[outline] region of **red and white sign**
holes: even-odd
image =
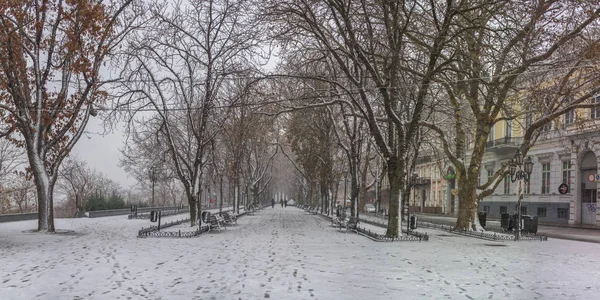
[[[590,182],[594,182],[595,180],[595,176],[596,178],[595,174],[591,174],[589,175],[588,176],[588,181]]]

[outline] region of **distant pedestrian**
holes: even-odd
[[[287,207],[287,201],[284,201],[284,207]]]
[[[283,199],[280,199],[281,208],[282,207],[284,207],[284,203]]]
[[[274,208],[275,201],[273,198],[271,201],[272,208]]]

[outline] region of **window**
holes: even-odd
[[[571,110],[566,113],[565,114],[565,125],[569,125],[573,123],[575,118],[575,111],[573,110]]]
[[[592,119],[600,119],[600,107],[593,107],[595,108],[591,108],[590,117]],[[600,94],[597,94],[596,96],[592,98],[592,103],[600,103]]]
[[[523,194],[530,194],[530,185],[531,187],[530,181],[524,181],[524,186],[523,184],[524,191],[523,189]]]
[[[526,206],[521,206],[521,215],[527,215],[527,211],[528,211]]]
[[[490,210],[491,211],[489,206],[488,205],[484,205],[483,207],[483,211],[488,215],[490,214]]]
[[[542,177],[541,194],[549,194],[550,192],[550,163],[543,163],[542,166]]]
[[[500,213],[502,214],[507,213],[507,206],[500,206]]]
[[[529,114],[528,112],[525,118],[525,128],[529,128],[532,125],[533,121],[533,115],[530,111]]]
[[[508,137],[511,137],[512,135],[512,122],[511,120],[507,120],[506,123],[506,135],[504,136]]]
[[[548,124],[547,122],[544,126],[543,124],[542,130],[543,132],[547,132],[551,130],[552,129],[552,125],[550,121]]]
[[[510,192],[510,184],[511,182],[510,175],[507,175],[504,180],[504,194],[509,194]]]
[[[562,170],[562,183],[568,184],[568,186],[571,182],[571,161],[563,161],[562,164],[563,165]]]
[[[546,215],[547,211],[545,207],[538,207],[537,210],[537,216],[540,217],[546,217]]]
[[[569,210],[568,208],[557,208],[557,217],[559,218],[566,219],[568,218]]]
[[[490,170],[487,170],[487,181],[490,181],[494,174],[494,171],[492,169],[488,169]]]
[[[488,141],[493,141],[494,139],[494,126],[491,126],[488,138]]]

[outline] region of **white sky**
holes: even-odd
[[[75,230],[75,235],[34,234],[21,232],[36,227],[36,220],[0,224],[0,299],[91,299],[278,299],[597,299],[600,289],[597,283],[599,272],[598,244],[552,239],[547,242],[494,242],[454,235],[443,231],[427,230],[431,237],[430,242],[374,242],[362,236],[333,228],[326,219],[292,207],[283,208],[276,206],[238,219],[238,224],[223,231],[204,234],[196,238],[178,239],[136,238],[137,230],[150,225],[149,220],[127,220],[126,216],[86,219],[56,219],[57,228]],[[164,218],[163,222],[184,217],[180,215]]]
[[[82,160],[87,162],[88,166],[99,171],[109,178],[118,183],[124,188],[135,187],[137,181],[118,166],[120,154],[119,149],[123,149],[125,140],[122,130],[123,127],[114,129],[115,133],[110,133],[103,135],[104,129],[102,126],[102,119],[98,117],[91,117],[86,129],[91,134],[83,135],[74,148],[72,154]],[[273,71],[279,60],[276,55],[278,50],[274,49],[273,55],[269,61],[263,68],[268,71]],[[106,76],[111,77],[110,72],[106,70]]]
[[[116,129],[114,133],[103,135],[104,130],[102,126],[102,119],[91,117],[86,129],[89,134],[83,135],[73,149],[72,154],[82,160],[87,162],[88,166],[99,171],[112,180],[120,184],[123,188],[127,188],[132,185],[136,185],[136,180],[131,177],[122,169],[118,166],[120,154],[119,149],[123,149],[125,140],[122,129]]]

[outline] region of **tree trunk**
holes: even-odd
[[[40,170],[41,172],[34,171],[34,177],[36,182],[38,203],[38,231],[45,232],[55,232],[53,209],[53,187],[54,189],[53,181],[45,174],[45,170]]]
[[[195,197],[188,197],[188,203],[190,211],[190,216],[191,226],[194,226],[198,224],[196,224],[197,210],[197,206]]]
[[[351,196],[351,216],[356,217],[358,217],[357,213],[358,203],[357,203],[360,191],[359,192],[359,187],[357,170],[356,166],[350,168],[351,170],[351,192],[350,190]]]
[[[399,225],[401,224],[400,219],[401,216],[399,211],[400,205],[399,197],[400,195],[400,189],[402,182],[402,171],[398,169],[397,158],[389,158],[388,161],[388,176],[390,184],[389,186],[390,192],[389,206],[388,221],[388,225],[386,233],[388,237],[399,237]]]
[[[476,191],[476,185],[471,183],[461,183],[458,193],[459,199],[459,205],[458,218],[454,230],[472,230],[476,231],[480,227],[478,218],[477,214],[478,210],[478,203]]]

